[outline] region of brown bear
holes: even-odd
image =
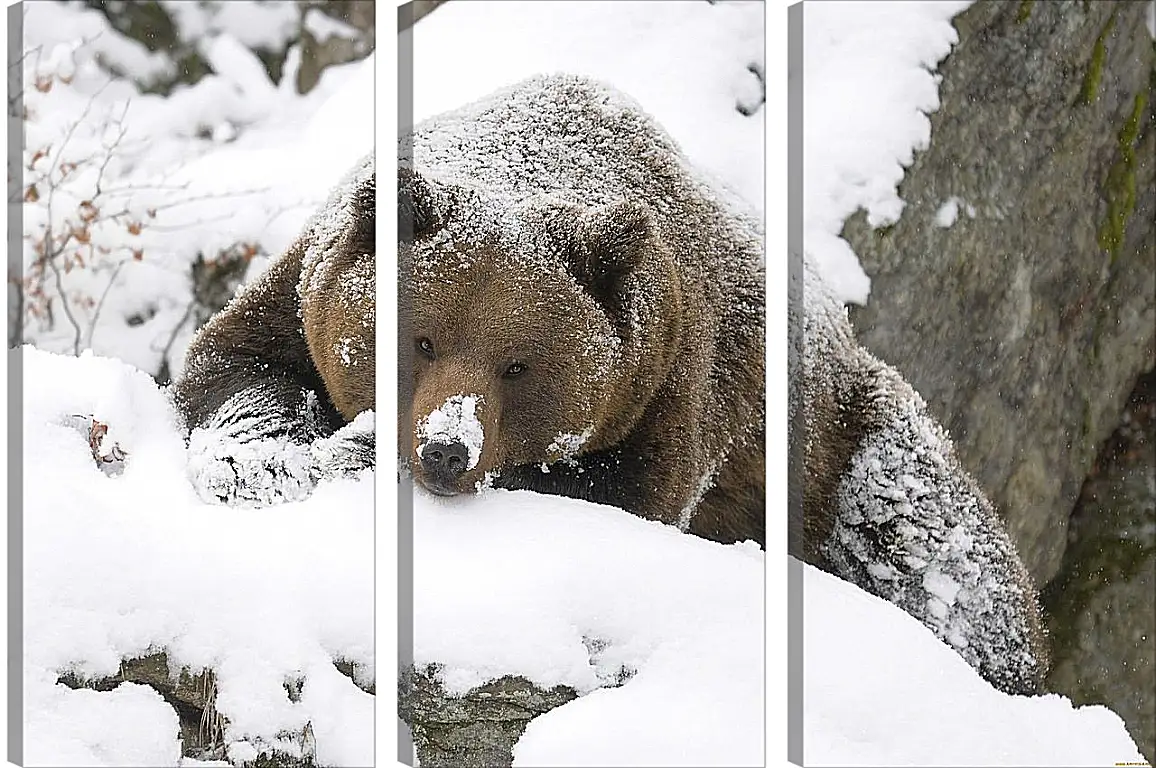
[[[555,494],[609,504],[719,542],[764,541],[764,282],[762,223],[743,204],[691,165],[674,141],[631,98],[584,77],[561,75],[531,78],[475,103],[428,120],[402,138],[400,237],[405,288],[401,310],[412,355],[413,385],[403,398],[402,441],[416,481],[435,494],[469,493],[488,486]]]
[[[202,499],[214,503],[262,505],[306,497],[320,478],[357,470],[374,465],[375,245],[375,177],[373,155],[363,158],[306,226],[294,244],[201,329],[189,345],[183,372],[172,388],[173,398],[190,431],[188,473]]]
[[[976,483],[961,466],[948,435],[933,421],[921,397],[893,370],[856,343],[846,311],[807,257],[796,257],[790,271],[789,440],[789,551],[794,555],[903,608],[953,648],[996,688],[1015,695],[1041,693],[1048,664],[1047,644],[1036,591],[999,516]]]

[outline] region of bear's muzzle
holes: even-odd
[[[467,447],[462,442],[431,442],[422,446],[420,460],[422,472],[418,474],[419,481],[429,490],[437,495],[452,496],[460,492],[457,486],[458,481],[466,469],[469,456]]]

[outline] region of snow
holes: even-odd
[[[974,218],[976,214],[975,207],[958,197],[952,196],[945,201],[936,212],[934,220],[936,225],[942,228],[950,228],[956,221],[962,205],[969,218]]]
[[[953,197],[948,199],[937,211],[935,217],[935,221],[936,225],[942,228],[949,228],[955,223],[959,210],[959,200]]]
[[[896,190],[916,150],[926,149],[931,135],[927,114],[939,107],[938,78],[934,69],[959,38],[949,19],[968,5],[969,1],[865,3],[858,0],[804,4],[803,187],[804,248],[841,300],[865,304],[871,285],[850,245],[839,236],[846,218],[862,207],[870,224],[876,227],[897,222],[904,205]]]
[[[234,760],[264,745],[299,743],[283,735],[310,727],[319,765],[367,765],[373,759],[373,698],[334,668],[333,658],[353,660],[362,680],[373,681],[373,476],[322,483],[308,500],[255,511],[202,505],[184,478],[184,449],[172,407],[148,376],[122,363],[89,355],[73,358],[25,348],[25,719],[29,765],[194,765],[178,756],[174,710],[152,691],[129,683],[108,692],[67,689],[55,681],[63,671],[89,676],[115,675],[120,659],[164,648],[174,664],[215,670]],[[443,664],[439,676],[451,690],[463,691],[493,676],[522,673],[541,685],[568,684],[586,695],[533,721],[516,747],[516,765],[763,765],[764,553],[751,543],[721,546],[608,507],[523,492],[496,491],[447,501],[418,491],[414,499],[414,662]],[[1007,764],[1009,759],[1064,766],[1139,759],[1118,718],[1099,706],[1074,710],[1062,697],[1012,698],[991,690],[964,662],[906,613],[847,584],[807,568],[805,741],[808,764]],[[128,453],[124,474],[110,479],[95,467],[85,438],[61,418],[91,412]],[[303,680],[299,702],[289,701],[285,681]],[[624,670],[631,675],[622,687],[604,687]]]
[[[307,11],[304,18],[304,27],[317,41],[324,41],[333,36],[349,39],[355,39],[359,34],[356,29],[314,7]]]
[[[470,470],[477,466],[484,444],[484,429],[476,414],[476,409],[483,398],[472,395],[455,395],[448,398],[438,407],[422,418],[416,431],[420,440],[417,450],[420,457],[432,443],[447,444],[462,443],[468,451],[468,458],[465,469]]]
[[[115,675],[121,660],[164,649],[173,665],[215,670],[218,682],[217,707],[229,721],[226,740],[251,746],[276,743],[311,722],[317,743],[317,761],[327,765],[368,765],[373,760],[373,698],[334,668],[334,659],[350,660],[370,681],[374,678],[373,571],[373,475],[321,482],[309,499],[262,510],[208,506],[199,501],[185,475],[186,454],[175,411],[149,376],[118,361],[93,356],[65,357],[25,347],[24,460],[25,719],[28,764],[176,765],[176,713],[156,693],[125,684],[108,693],[66,689],[55,681],[64,671],[91,678]],[[95,466],[85,437],[60,420],[73,414],[94,414],[127,453],[123,474],[109,478]],[[300,701],[290,702],[282,683],[299,677],[305,680]]]
[[[818,766],[1097,766],[1145,763],[1119,717],[1103,706],[1073,707],[1070,701],[1056,694],[1034,697],[1011,696],[992,689],[965,661],[901,609],[817,569],[805,565],[802,589],[805,595],[804,623],[803,734],[804,764]]]
[[[176,766],[180,756],[177,712],[152,687],[126,682],[106,694],[84,689],[72,690],[44,678],[30,684],[26,674],[25,723],[25,765],[110,766]]]
[[[297,10],[292,5],[274,0],[230,0],[214,3],[189,3],[184,0],[161,0],[161,4],[173,17],[177,25],[181,39],[188,41],[212,37],[223,32],[234,35],[246,48],[273,49],[283,46],[296,30],[298,19]]]
[[[547,446],[547,453],[558,455],[558,460],[565,462],[573,462],[575,456],[586,442],[594,435],[594,426],[588,426],[581,433],[563,432],[558,433],[551,444]]]
[[[522,491],[492,490],[482,495],[445,500],[417,491],[414,503],[414,664],[441,663],[438,678],[452,691],[463,692],[496,676],[521,673],[544,688],[562,683],[588,695],[534,720],[515,750],[515,765],[763,765],[763,746],[763,553],[752,543],[724,546],[679,533],[675,528],[643,520],[613,508]],[[620,688],[603,688],[624,669],[633,676]],[[614,726],[629,720],[629,729]]]

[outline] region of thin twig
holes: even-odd
[[[120,117],[115,124],[118,129],[117,135],[110,146],[106,148],[105,158],[98,170],[97,178],[95,184],[93,198],[100,197],[102,190],[102,185],[104,173],[112,159],[114,152],[128,131],[123,122],[129,107],[129,100],[126,100]]]
[[[127,260],[121,260],[115,266],[112,274],[94,310],[90,323],[88,337],[88,347],[92,348],[93,337],[97,323],[106,299],[116,279]]]
[[[61,159],[68,144],[77,127],[84,121],[91,109],[97,98],[110,84],[114,81],[110,78],[95,91],[90,97],[81,114],[76,120],[72,122],[60,148],[55,157],[49,172],[49,176],[56,171]]]
[[[54,274],[56,288],[61,300],[66,316],[72,325],[75,332],[74,345],[74,356],[80,356],[80,347],[82,332],[80,325],[73,314],[64,289],[62,283],[61,270],[56,262],[55,258],[49,258],[48,262]]]
[[[170,333],[167,341],[159,352],[161,356],[161,365],[165,366],[172,348],[179,333],[190,318],[197,303],[195,292],[193,297],[188,304],[182,316]]]

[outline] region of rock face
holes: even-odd
[[[62,675],[58,682],[73,689],[84,688],[108,692],[125,682],[151,686],[178,713],[182,757],[211,762],[229,759],[226,738],[227,720],[216,709],[217,686],[215,673],[210,669],[191,674],[189,669],[171,665],[166,652],[159,652],[141,657],[122,659],[118,675],[109,678],[83,679],[70,673]],[[254,758],[241,762],[232,762],[240,768],[315,768],[316,743],[311,722],[307,722],[301,733],[279,733],[283,741],[277,745],[269,745],[258,739],[250,743],[256,752]],[[341,658],[334,660],[334,666],[367,693],[374,694],[373,674]],[[285,691],[290,701],[299,701],[304,680],[285,681]]]
[[[1148,3],[1024,2],[976,3],[954,19],[960,42],[941,66],[940,109],[931,115],[931,146],[916,157],[899,190],[908,207],[894,225],[872,230],[861,212],[847,221],[843,232],[873,280],[868,306],[851,310],[859,341],[903,373],[954,437],[960,457],[1003,513],[1024,562],[1043,588],[1055,663],[1046,685],[1078,703],[1106,703],[1121,715],[1150,761],[1156,756],[1156,485],[1150,374],[1126,413],[1126,422],[1101,454],[1101,447],[1116,428],[1139,375],[1154,369],[1156,338],[1156,69],[1153,40],[1144,23]]]
[[[859,340],[911,382],[956,441],[962,461],[1005,516],[1025,564],[1041,586],[1056,574],[1064,553],[1068,518],[1101,442],[1112,432],[1138,373],[1151,368],[1156,322],[1156,229],[1156,135],[1153,131],[1153,42],[1143,21],[1147,3],[1025,2],[977,3],[955,18],[960,42],[941,66],[940,109],[931,115],[931,147],[916,157],[899,190],[908,207],[895,225],[872,231],[861,212],[847,221],[844,233],[873,282],[868,306],[852,310]]]
[[[505,677],[485,684],[460,697],[447,695],[428,670],[409,669],[399,680],[399,715],[410,727],[418,763],[422,766],[443,766],[457,768],[482,768],[511,765],[513,757],[512,750],[531,719],[578,697],[574,690],[562,685],[545,691],[521,677]]]
[[[1156,370],[1142,377],[1132,397],[1122,425],[1106,443],[1085,486],[1068,531],[1069,544],[1059,574],[1044,594],[1054,646],[1054,664],[1048,683],[1052,689],[1065,691],[1076,704],[1105,704],[1120,714],[1148,762],[1156,763]]]

